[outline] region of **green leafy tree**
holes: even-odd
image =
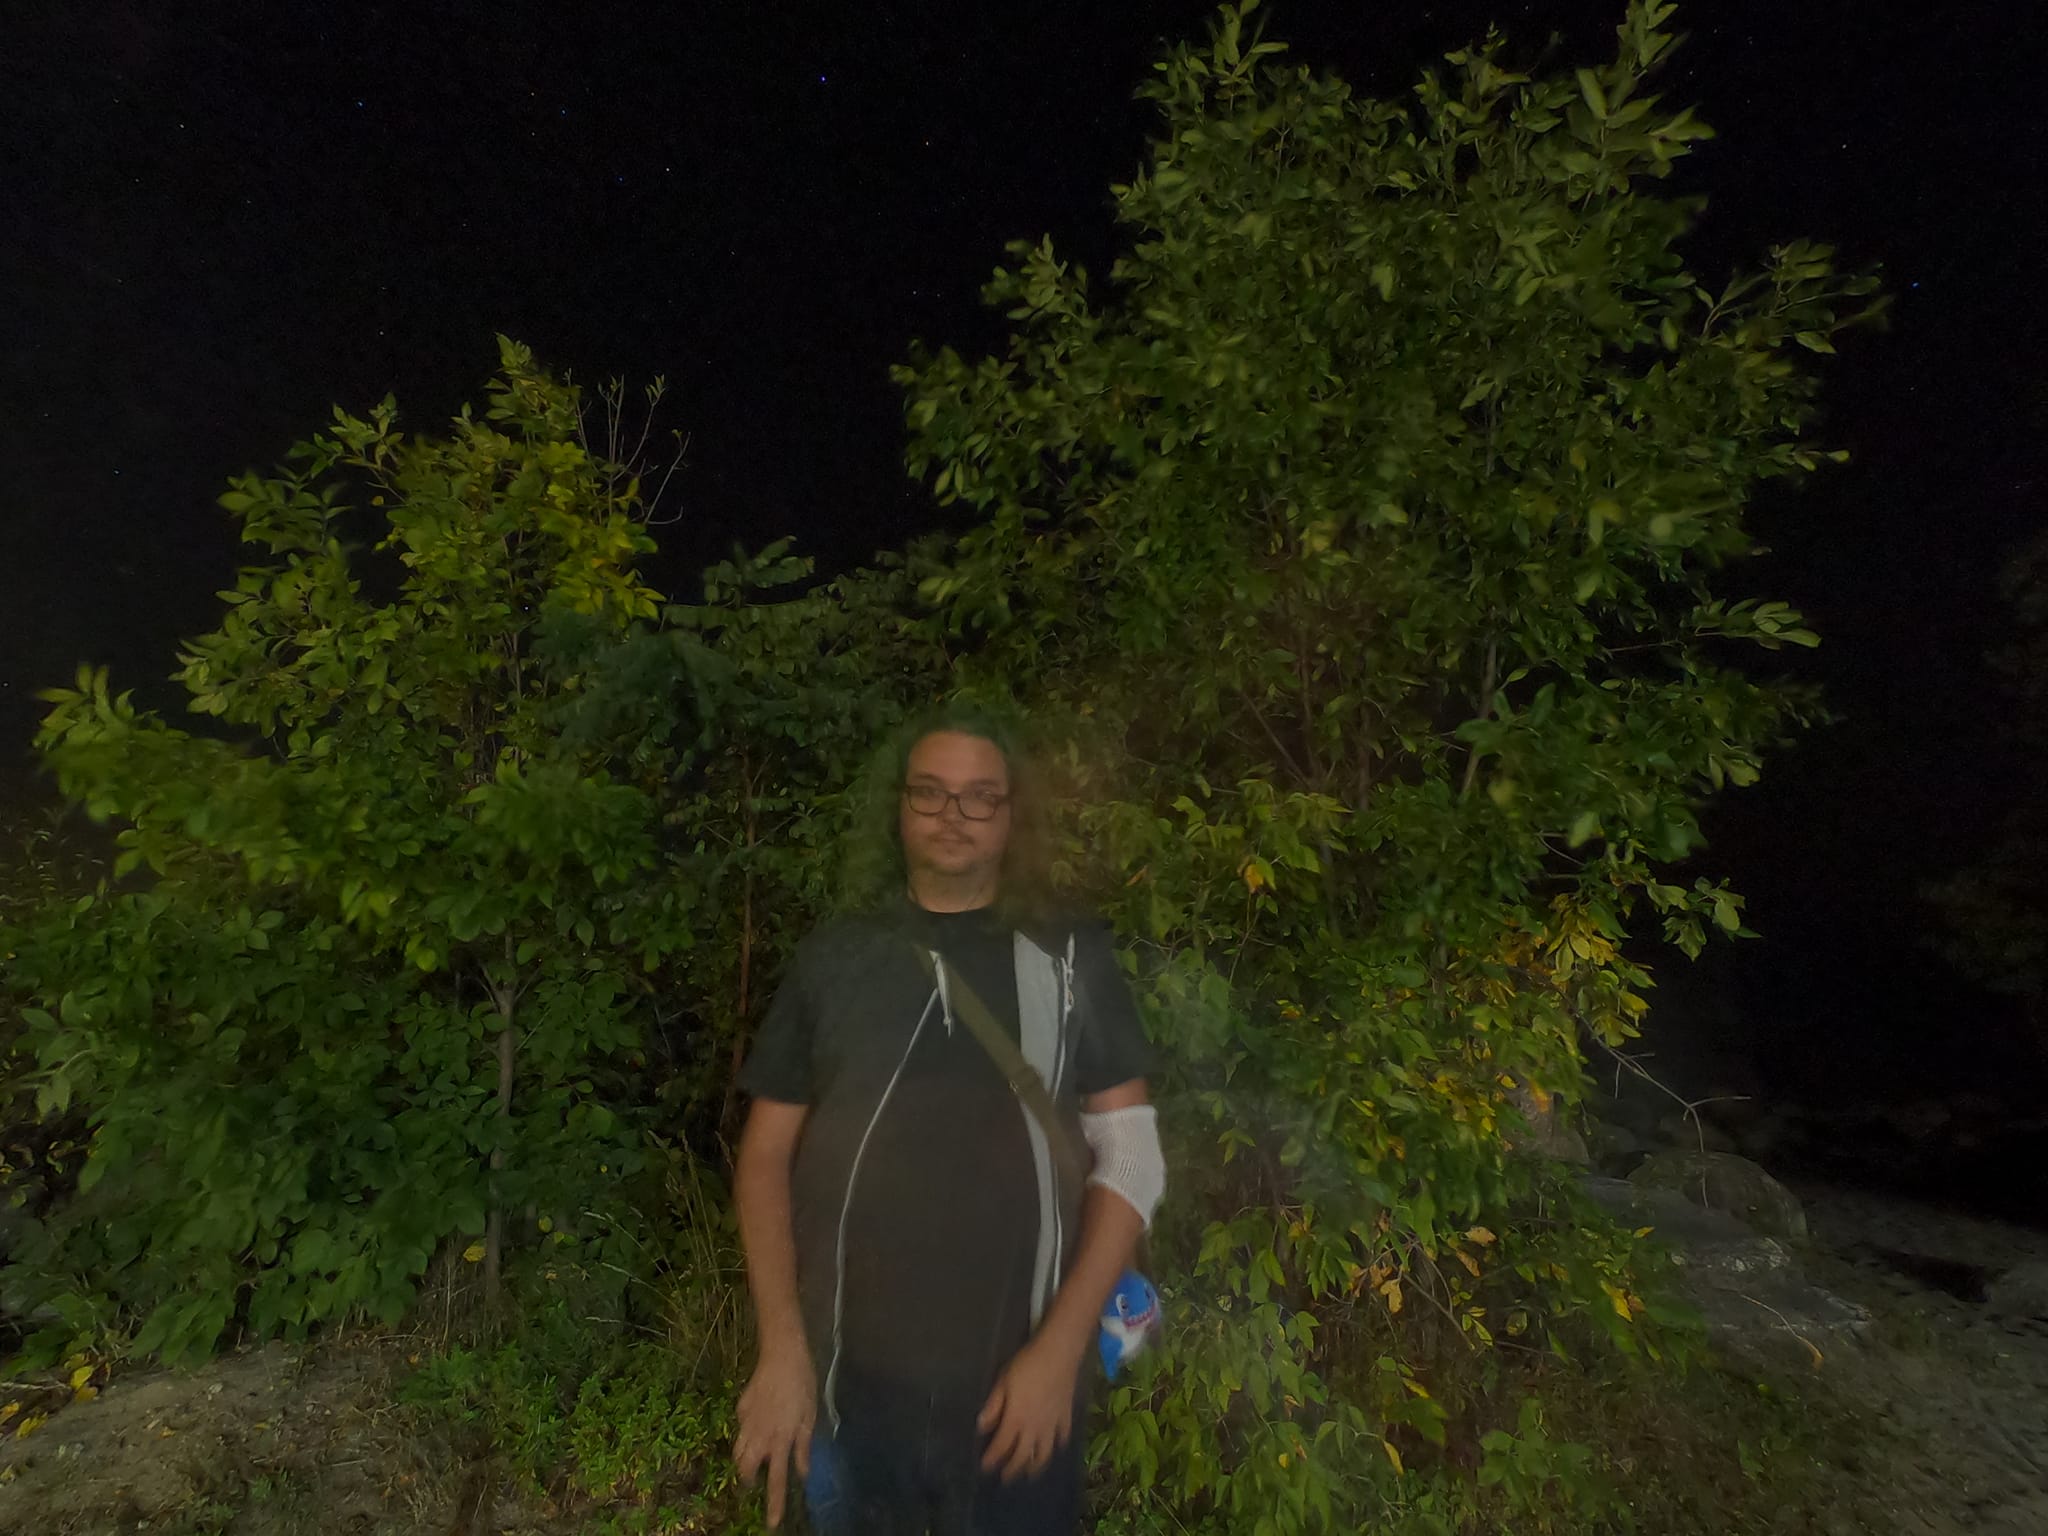
[[[1131,240],[1102,296],[1047,243],[1017,246],[986,292],[1018,326],[1005,357],[920,353],[897,374],[908,395],[911,471],[981,518],[925,586],[983,677],[1008,679],[1062,734],[1071,868],[1139,943],[1134,960],[1165,1056],[1176,1193],[1162,1246],[1177,1284],[1164,1364],[1114,1396],[1115,1530],[1457,1529],[1480,1517],[1551,1531],[1626,1518],[1613,1469],[1561,1430],[1533,1361],[1597,1349],[1658,1358],[1671,1348],[1629,1250],[1538,1163],[1510,1156],[1523,1104],[1577,1094],[1585,1049],[1631,1036],[1651,977],[1620,946],[1646,920],[1686,953],[1741,927],[1741,898],[1718,882],[1662,874],[1701,845],[1696,811],[1818,710],[1810,690],[1739,671],[1742,650],[1817,643],[1787,604],[1725,594],[1727,570],[1753,549],[1743,513],[1763,488],[1817,468],[1809,358],[1869,311],[1873,280],[1839,274],[1826,248],[1795,242],[1722,284],[1695,275],[1680,250],[1700,206],[1656,186],[1708,129],[1648,90],[1673,45],[1666,4],[1630,4],[1611,63],[1536,78],[1512,68],[1497,35],[1424,75],[1411,101],[1364,99],[1251,35],[1248,5],[1226,7],[1207,44],[1174,49],[1142,92],[1162,114],[1147,165],[1113,194]]]
[[[655,796],[664,830],[665,879],[684,888],[718,893],[699,910],[694,941],[677,960],[678,996],[690,999],[692,1055],[671,1080],[667,1097],[672,1115],[710,1137],[733,1128],[737,1069],[781,963],[802,933],[834,904],[858,775],[867,757],[910,710],[941,695],[950,675],[942,639],[918,609],[910,560],[894,554],[825,582],[814,581],[814,564],[783,539],[751,554],[742,549],[705,571],[701,602],[664,606],[659,626],[589,656],[592,689],[564,724],[565,739],[606,749]]]
[[[37,1111],[33,1062],[24,1048],[23,1024],[15,1010],[6,1007],[7,979],[16,967],[18,936],[44,914],[87,897],[105,870],[103,854],[77,818],[60,805],[42,803],[25,787],[0,806],[0,1264],[5,1262],[10,1245],[6,1230],[19,1220],[15,1213],[42,1209],[68,1188],[82,1153],[83,1119],[77,1110],[45,1116]]]
[[[95,670],[55,693],[38,742],[65,793],[120,826],[118,870],[147,869],[146,890],[98,895],[24,937],[12,983],[41,1002],[23,1012],[45,1110],[86,1103],[96,1130],[77,1200],[51,1229],[37,1274],[79,1327],[97,1296],[144,1315],[138,1349],[204,1349],[239,1310],[257,1329],[296,1328],[361,1309],[395,1319],[438,1244],[471,1236],[494,1292],[511,1212],[578,1210],[635,1164],[641,1141],[621,1116],[650,970],[684,944],[697,892],[646,876],[657,864],[655,800],[592,753],[563,747],[558,727],[587,685],[561,655],[602,635],[622,642],[660,606],[633,566],[650,547],[632,474],[585,445],[577,392],[537,371],[527,350],[506,341],[484,412],[462,411],[444,436],[406,436],[389,401],[298,446],[281,474],[242,476],[223,499],[259,558],[238,575],[221,628],[189,644],[178,679],[228,739],[190,734],[139,713]],[[366,570],[342,533],[365,503],[387,526],[376,550],[396,558]]]

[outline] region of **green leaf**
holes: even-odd
[[[1605,120],[1609,115],[1607,99],[1594,70],[1582,67],[1576,70],[1576,77],[1582,98],[1596,119]]]

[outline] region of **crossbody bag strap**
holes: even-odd
[[[1054,1102],[1043,1080],[956,968],[947,977],[945,992],[957,1017],[965,1023],[1046,1135],[1049,1146],[1075,1184],[1080,1186],[1092,1168],[1092,1157],[1085,1154],[1060,1119]],[[933,954],[921,944],[913,944],[924,970],[937,986],[938,978]]]

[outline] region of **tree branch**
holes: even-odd
[[[1300,765],[1281,739],[1249,693],[1241,685],[1234,689],[1246,707],[1263,730],[1284,764],[1299,782],[1307,782]]]
[[[1491,715],[1498,661],[1498,640],[1489,638],[1483,680],[1478,701],[1477,718],[1484,720]],[[1461,801],[1469,792],[1475,779],[1480,759],[1480,752],[1476,744],[1468,748],[1468,760],[1459,793]]]

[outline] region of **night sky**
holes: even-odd
[[[687,597],[704,556],[791,532],[829,571],[936,524],[938,513],[902,473],[900,401],[884,372],[916,338],[987,350],[1004,334],[975,298],[1005,239],[1045,234],[1100,275],[1116,246],[1106,187],[1138,164],[1150,116],[1130,95],[1166,38],[1200,33],[1206,0],[832,5],[121,4],[12,0],[0,21],[0,194],[0,793],[25,794],[36,688],[62,683],[87,659],[162,708],[178,638],[211,628],[237,555],[217,497],[228,474],[272,462],[339,402],[362,408],[391,391],[417,427],[481,392],[503,330],[581,380],[669,378],[669,419],[691,442],[655,584]],[[1796,235],[1834,241],[1851,263],[1882,262],[1897,303],[1890,332],[1857,340],[1830,366],[1826,431],[1856,462],[1755,511],[1773,554],[1737,574],[1743,591],[1805,608],[1825,647],[1782,663],[1823,681],[1847,723],[1813,735],[1708,816],[1711,849],[1689,869],[1733,878],[1765,940],[1716,948],[1697,974],[1739,1017],[1736,1039],[1774,1093],[1895,1095],[2011,1080],[2025,1054],[2006,1005],[1970,989],[1917,947],[1915,885],[1972,853],[2027,766],[2000,752],[1984,650],[1999,638],[1993,575],[2002,556],[2044,517],[2044,398],[2044,26],[2033,3],[1880,6],[1868,0],[1703,0],[1680,10],[1692,37],[1665,86],[1719,129],[1680,178],[1713,198],[1692,255],[1710,276]],[[1417,4],[1279,0],[1272,33],[1367,91],[1404,91],[1421,67],[1497,20],[1531,48],[1558,30],[1581,58],[1606,55],[1620,0]]]

